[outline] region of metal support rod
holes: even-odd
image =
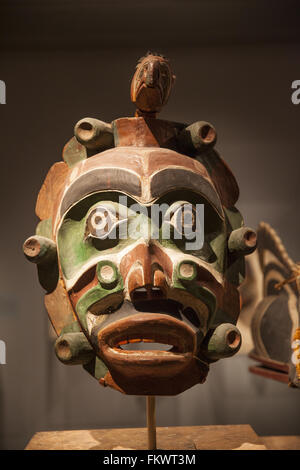
[[[146,397],[147,419],[148,441],[148,449],[151,450],[155,450],[156,448],[156,428],[155,407],[155,396],[148,396]]]

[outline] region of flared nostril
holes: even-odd
[[[158,287],[152,287],[151,290],[153,292],[161,292],[162,290]]]
[[[135,293],[142,294],[147,294],[147,290],[146,287],[141,287],[136,289],[135,288]]]
[[[148,292],[146,288],[147,287],[137,287],[139,288],[135,288],[130,294],[130,297],[133,304],[134,304],[141,301],[147,300],[148,296]]]
[[[163,290],[159,287],[149,285],[141,287],[137,288],[132,292],[131,297],[132,302],[135,303],[146,300],[153,300],[165,298]]]
[[[162,289],[160,287],[154,286],[152,286],[148,288],[148,296],[150,296],[152,298],[162,298],[164,297],[164,293]]]

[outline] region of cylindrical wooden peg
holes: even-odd
[[[74,131],[75,136],[78,141],[88,149],[97,150],[103,150],[111,148],[114,146],[114,138],[111,124],[106,123],[97,119],[91,118],[84,118],[78,122],[75,126]]]
[[[156,445],[156,427],[155,406],[155,396],[148,396],[146,397],[147,409],[147,419],[148,441],[148,449],[150,450],[154,450],[157,448]]]
[[[257,241],[257,235],[255,231],[248,227],[242,227],[233,231],[232,231],[229,237],[228,244],[228,248],[230,252],[245,255],[252,253],[256,249]]]
[[[35,235],[35,236],[30,237],[24,242],[23,246],[23,250],[24,254],[29,261],[38,264],[42,264],[46,263],[51,262],[56,258],[57,254],[56,244],[50,239],[42,236]]]
[[[64,334],[57,339],[55,345],[55,352],[59,360],[65,364],[72,365],[81,364],[85,364],[91,361],[95,356],[94,350],[82,332],[77,332],[75,333],[68,333]]]

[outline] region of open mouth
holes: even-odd
[[[181,321],[167,314],[145,313],[140,312],[114,322],[102,329],[98,330],[98,345],[99,355],[106,364],[109,370],[104,379],[104,383],[128,394],[147,395],[170,395],[177,394],[195,384],[205,380],[208,370],[208,366],[198,359],[196,355],[197,342],[195,333],[192,328]]]
[[[166,299],[144,300],[143,295],[133,302],[125,301],[119,309],[112,313],[102,314],[98,312],[98,321],[92,329],[91,335],[96,343],[99,356],[108,368],[108,372],[103,380],[103,383],[126,393],[142,395],[152,394],[165,395],[176,394],[196,383],[204,381],[209,367],[197,358],[197,337],[199,329],[187,320],[183,322],[181,303]],[[173,383],[170,391],[170,379]]]
[[[103,306],[97,302],[90,307],[87,316],[87,322],[90,327],[89,332],[96,342],[101,356],[108,362],[116,360],[120,360],[149,362],[157,359],[174,360],[196,354],[197,342],[202,335],[200,331],[200,319],[196,312],[190,307],[184,307],[180,302],[166,298],[160,290],[147,286],[147,288],[136,289],[130,301],[125,300],[121,306],[114,311],[103,311]]]
[[[193,355],[195,348],[195,335],[193,330],[182,322],[168,315],[151,313],[139,313],[114,322],[106,327],[100,330],[98,334],[98,342],[100,350],[104,356],[112,358],[119,356],[120,359],[125,356],[129,359],[137,361],[154,360],[159,357],[169,358],[188,355]]]
[[[169,344],[159,343],[151,339],[144,338],[142,339],[131,339],[122,341],[118,343],[117,348],[119,348],[123,351],[129,353],[133,351],[145,351],[149,353],[149,351],[154,351],[152,352],[158,351],[167,353],[171,351],[172,352],[178,352],[176,347]]]

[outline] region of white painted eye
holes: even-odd
[[[191,235],[195,235],[196,225],[196,212],[195,208],[192,204],[186,203],[188,204],[183,204],[175,210],[170,219],[170,223],[173,228],[175,232],[175,239],[176,235],[180,235],[180,239],[183,236],[187,238],[191,237]]]
[[[104,212],[97,210],[92,214],[90,220],[91,225],[95,230],[95,232],[104,231],[106,227],[108,224],[109,220],[107,211]]]
[[[86,223],[85,238],[93,237],[91,238],[103,239],[110,238],[115,239],[117,238],[116,229],[121,223],[126,221],[126,219],[121,220],[118,213],[104,206],[99,206],[92,210],[88,217]]]

